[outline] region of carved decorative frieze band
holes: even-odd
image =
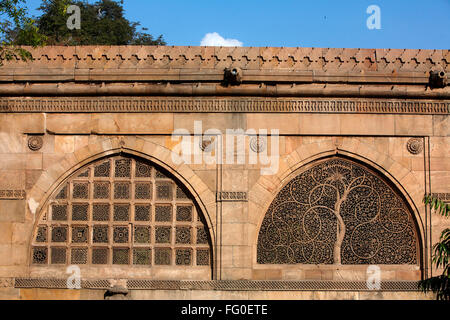
[[[278,99],[270,98],[197,98],[175,97],[123,97],[55,98],[47,97],[45,98],[6,98],[0,99],[0,112],[56,112],[60,113],[71,112],[246,112],[250,113],[257,112],[292,112],[315,113],[380,113],[411,114],[450,114],[450,101],[441,101],[435,102],[416,100],[404,100],[341,98],[332,99],[316,98],[282,98]]]
[[[216,199],[217,197],[217,201],[224,201],[243,202],[248,201],[248,199],[247,192],[227,191],[223,191],[221,192],[217,192]]]
[[[26,194],[25,190],[0,190],[0,199],[9,200],[21,200],[26,198]]]
[[[67,279],[56,279],[34,278],[14,278],[14,288],[43,288],[66,289],[67,287]],[[81,280],[81,288],[92,289],[108,289],[112,287],[112,283],[108,280],[104,279],[99,279],[97,280]]]
[[[432,196],[437,198],[445,202],[449,202],[450,204],[450,193],[432,193]]]
[[[159,289],[174,290],[185,289],[198,290],[251,291],[294,291],[298,290],[307,291],[323,290],[368,291],[367,283],[363,281],[312,281],[308,280],[304,281],[277,281],[271,280],[263,281],[241,280],[202,281],[169,281],[147,280],[127,280],[127,287],[130,289]],[[385,291],[417,291],[418,285],[417,281],[382,281],[380,290]]]
[[[0,278],[0,288],[11,287],[12,287],[14,282],[12,281],[15,279],[11,278]]]
[[[244,291],[296,291],[300,290],[307,291],[326,290],[340,291],[369,291],[366,281],[294,281],[275,281],[227,280],[191,281],[133,279],[135,280],[127,280],[127,288],[131,290],[214,290],[233,291],[237,290]],[[67,283],[66,279],[15,278],[14,288],[54,288],[63,289],[67,288]],[[381,281],[381,291],[418,291],[418,282],[414,281]],[[108,289],[112,287],[111,281],[104,279],[100,280],[81,280],[81,287],[85,289]]]

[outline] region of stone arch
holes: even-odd
[[[265,215],[259,231],[257,251],[257,264],[293,264],[298,263],[311,264],[418,264],[420,255],[415,223],[409,209],[395,191],[373,171],[361,164],[341,156],[336,156],[311,163],[297,176],[284,186],[274,199]]]
[[[36,229],[44,210],[48,205],[51,198],[71,176],[82,168],[99,160],[105,158],[109,158],[120,155],[134,158],[149,162],[167,172],[183,185],[186,191],[191,194],[196,205],[205,218],[206,229],[210,236],[211,246],[211,256],[214,257],[214,215],[209,214],[214,208],[215,199],[213,194],[208,188],[195,174],[187,165],[183,164],[176,165],[173,161],[174,156],[170,150],[154,143],[143,139],[132,137],[115,137],[97,141],[68,155],[60,162],[52,166],[50,169],[43,173],[27,197],[28,205],[27,213],[34,221],[33,226],[33,230],[38,230]],[[31,249],[31,244],[33,240],[34,232],[30,235],[29,244]],[[31,251],[28,255],[28,265],[31,265]]]
[[[310,164],[330,156],[342,155],[360,162],[379,173],[384,178],[398,191],[410,209],[416,228],[419,247],[419,256],[420,268],[423,269],[424,252],[422,246],[425,231],[423,222],[424,206],[420,203],[424,193],[415,174],[385,154],[378,151],[371,145],[365,143],[354,137],[348,138],[334,138],[306,145],[302,145],[288,155],[281,157],[278,173],[272,176],[261,176],[249,192],[249,221],[254,225],[248,238],[253,248],[252,260],[255,264],[257,260],[257,244],[259,231],[265,214],[273,200],[285,185],[295,177],[306,167]],[[413,184],[417,188],[410,188]]]

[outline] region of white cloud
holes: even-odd
[[[223,46],[228,47],[235,46],[239,47],[243,46],[243,43],[236,39],[226,39],[216,32],[212,32],[214,33],[207,33],[203,38],[201,41],[200,45],[203,46]]]

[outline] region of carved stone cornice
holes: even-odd
[[[0,70],[0,81],[12,82],[25,81],[142,81],[222,81],[224,69],[232,67],[242,69],[242,82],[256,81],[261,82],[275,81],[280,82],[341,82],[398,83],[427,83],[430,70],[449,71],[450,59],[450,50],[396,49],[321,48],[293,47],[211,47],[189,46],[46,46],[37,48],[23,47],[31,52],[33,58],[25,63],[18,57],[9,61],[3,61],[4,65]]]
[[[398,84],[393,81],[387,84],[323,83],[310,83],[290,84],[278,82],[269,84],[261,83],[249,83],[232,86],[226,86],[219,83],[207,82],[175,83],[161,82],[157,83],[153,82],[92,82],[88,83],[56,82],[37,83],[31,82],[17,82],[5,84],[0,83],[0,96],[5,97],[91,97],[153,97],[157,96],[172,97],[245,97],[288,98],[312,97],[331,98],[367,98],[390,99],[436,99],[441,100],[450,99],[450,86],[433,89],[416,83],[412,85]]]
[[[434,101],[385,99],[333,98],[279,98],[237,97],[197,97],[193,98],[187,97],[52,97],[18,98],[0,98],[0,112],[13,113],[29,113],[38,112],[61,113],[84,112],[126,112],[130,113],[149,112],[203,112],[214,113],[243,112],[248,113],[269,112],[286,113],[290,112],[305,113],[370,113],[393,114],[450,114],[450,101]]]

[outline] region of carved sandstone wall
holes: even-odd
[[[48,47],[32,50],[34,60],[26,63],[18,60],[5,63],[0,72],[0,297],[10,299],[63,298],[75,299],[102,298],[106,289],[116,284],[129,288],[132,298],[280,298],[309,299],[332,298],[427,298],[415,290],[415,281],[438,272],[431,267],[431,246],[450,222],[430,212],[421,202],[424,192],[438,193],[442,198],[449,194],[449,86],[435,87],[430,81],[429,71],[449,72],[449,50],[427,50],[276,48],[140,47]],[[261,175],[262,164],[177,164],[172,159],[178,143],[170,138],[175,129],[184,129],[194,134],[194,121],[202,121],[202,132],[214,128],[224,133],[229,129],[279,129],[279,167],[273,175]],[[338,189],[346,174],[359,184],[357,195],[353,196],[357,205],[341,211],[347,226],[342,248],[345,259],[333,259],[334,230],[339,223],[328,216],[305,215],[301,206],[312,197],[324,207],[336,205],[338,198],[318,196],[312,191],[282,196],[294,182],[328,159],[354,163],[374,176],[362,182],[364,174],[324,171],[319,184]],[[66,266],[76,263],[81,269],[83,290],[66,290]],[[362,234],[352,247],[351,233],[372,220],[377,218],[377,231],[390,230],[383,238]],[[369,291],[366,282],[368,264],[377,264],[381,269],[381,291]],[[144,163],[165,172],[167,179],[154,173],[147,177],[136,175],[138,163]],[[115,176],[115,159],[131,159],[130,176]],[[237,68],[242,76],[239,84],[225,83],[224,68]],[[307,261],[311,240],[318,248],[323,241],[325,256]],[[102,224],[111,230],[107,242],[94,242],[94,234]],[[280,227],[286,214],[292,213],[293,227],[302,221],[307,225],[303,230]],[[107,222],[96,220],[94,212],[99,205],[108,206],[110,215]],[[170,220],[156,220],[156,207],[172,206]],[[277,211],[283,217],[275,229],[265,222],[266,214]],[[138,220],[136,211],[141,205],[150,207],[152,220]],[[263,256],[258,238],[263,229],[272,237]],[[177,207],[196,206],[191,218],[177,218]],[[245,138],[246,153],[263,148],[248,134]],[[108,178],[96,175],[95,167],[111,160]],[[174,183],[170,199],[158,195],[160,184]],[[93,264],[94,250],[103,248],[106,253],[105,264]],[[130,206],[128,219],[115,218],[115,206]],[[270,204],[290,200],[299,202],[290,209],[276,209]],[[52,213],[67,204],[65,219],[55,220]],[[209,233],[208,243],[198,243],[200,225]],[[189,201],[177,199],[177,184],[189,195]],[[99,184],[107,184],[108,196],[98,198]],[[208,250],[211,259],[207,266],[201,262],[202,250]],[[292,233],[289,239],[277,238],[274,229]],[[73,218],[73,208],[87,213],[86,219]],[[74,191],[78,185],[86,185],[86,197]],[[274,243],[291,251],[273,251]],[[58,193],[67,186],[67,196],[61,198]],[[155,255],[164,248],[170,256]],[[331,228],[327,235],[320,222]],[[410,239],[401,233],[407,227]],[[205,219],[198,223],[196,212]],[[76,176],[90,169],[87,176]],[[162,235],[163,229],[172,233]]]

